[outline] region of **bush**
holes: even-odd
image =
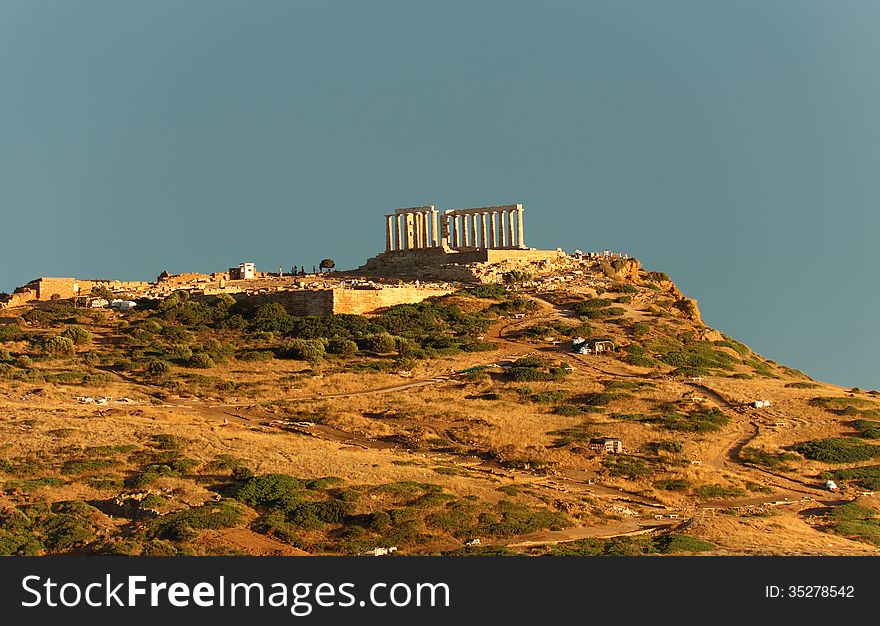
[[[160,379],[169,375],[172,369],[170,364],[165,361],[157,359],[152,359],[146,364],[145,373],[149,378]]]
[[[503,299],[507,294],[507,290],[503,285],[497,284],[484,284],[465,290],[465,292],[477,298],[490,299]]]
[[[326,356],[325,340],[321,339],[293,339],[288,342],[286,348],[286,356],[300,360],[304,360],[314,364],[319,362]]]
[[[870,420],[861,419],[851,422],[852,427],[856,429],[860,437],[870,439],[880,439],[880,422]]]
[[[714,550],[716,546],[712,543],[702,539],[685,535],[675,534],[668,534],[656,538],[653,542],[658,552],[662,554],[706,552]]]
[[[190,540],[195,537],[197,530],[227,528],[236,526],[242,519],[245,509],[237,503],[230,501],[222,501],[218,503],[208,503],[173,513],[157,518],[153,530],[154,536],[168,538],[173,540],[184,541]]]
[[[743,490],[737,487],[721,485],[722,484],[714,484],[710,485],[702,485],[696,488],[694,492],[700,499],[720,499],[741,497],[746,494]]]
[[[817,397],[810,400],[808,404],[813,407],[829,410],[845,410],[849,408],[859,409],[864,408],[871,408],[877,405],[873,402],[865,399],[853,397]]]
[[[92,340],[92,334],[87,330],[77,325],[71,325],[64,330],[61,334],[62,337],[66,337],[72,340],[75,345],[84,345],[89,344]]]
[[[640,338],[646,336],[650,330],[650,325],[646,322],[636,322],[632,327],[632,332],[635,337]]]
[[[12,360],[12,356],[8,349],[1,347],[0,348],[0,361],[7,362]]]
[[[244,361],[252,362],[269,361],[274,359],[274,355],[272,351],[268,350],[246,350],[239,354],[238,359]]]
[[[762,449],[747,447],[740,450],[740,459],[744,462],[765,466],[771,468],[784,468],[788,462],[797,460],[798,457],[794,454],[783,452],[779,452],[773,453],[761,448]]]
[[[654,472],[644,459],[637,457],[625,455],[611,455],[603,458],[603,464],[606,468],[611,476],[618,477],[623,477],[632,480],[649,475]]]
[[[251,506],[259,506],[287,511],[293,509],[304,500],[305,484],[300,479],[284,474],[269,474],[250,479],[234,494],[236,499]]]
[[[806,389],[810,389],[819,387],[820,386],[816,383],[805,381],[799,381],[795,382],[791,382],[784,385],[787,388]]]
[[[688,480],[681,478],[675,479],[666,479],[657,481],[652,484],[657,489],[671,491],[687,491],[690,487],[690,483]]]
[[[714,407],[708,411],[695,413],[689,415],[677,412],[670,413],[662,416],[654,420],[662,427],[672,431],[702,433],[711,432],[719,430],[728,424],[729,418],[719,409]]]
[[[188,364],[189,367],[208,369],[215,367],[215,362],[207,353],[201,352],[196,354],[195,354],[189,359]]]
[[[340,337],[334,337],[329,340],[327,347],[327,352],[337,355],[349,357],[352,356],[358,352],[358,348],[357,343],[351,340]]]
[[[854,481],[859,485],[868,490],[876,490],[880,489],[880,465],[866,466],[846,469],[836,470],[829,474],[835,480],[840,482],[845,481]]]
[[[75,352],[74,344],[73,340],[68,337],[58,336],[50,338],[44,342],[42,347],[44,354],[50,358],[68,358],[74,356]]]
[[[865,461],[880,457],[880,446],[867,444],[848,438],[827,438],[804,442],[793,446],[792,449],[809,459],[829,463],[847,463]]]
[[[185,344],[176,343],[169,346],[164,352],[165,357],[174,360],[185,362],[189,361],[193,356],[193,352],[191,348]]]
[[[613,286],[611,290],[619,293],[634,294],[638,293],[639,289],[634,285],[626,283],[618,283]]]
[[[394,337],[390,334],[386,332],[369,335],[363,341],[365,349],[376,354],[387,354],[396,350],[396,342]]]

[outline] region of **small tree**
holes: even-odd
[[[517,270],[512,270],[503,274],[503,279],[506,284],[515,285],[531,281],[533,277],[529,272]]]
[[[75,352],[74,344],[73,340],[68,337],[58,336],[47,339],[43,345],[43,351],[49,358],[68,358],[74,356]]]
[[[319,266],[322,271],[326,270],[330,270],[334,268],[335,264],[334,260],[329,258],[325,258],[320,262]]]
[[[113,299],[113,293],[105,286],[98,286],[92,288],[90,293],[91,297],[96,298],[101,298],[109,301]]]
[[[87,330],[77,325],[71,325],[62,332],[60,336],[70,338],[75,345],[85,345],[90,343],[92,339],[91,333]]]

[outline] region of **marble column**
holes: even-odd
[[[517,246],[521,248],[525,248],[524,240],[523,217],[524,210],[522,205],[518,205],[516,210],[517,214]]]
[[[462,215],[461,218],[463,228],[462,229],[462,247],[469,247],[470,243],[470,235],[471,235],[469,226],[468,215]]]
[[[508,241],[507,243],[508,247],[515,247],[516,245],[515,239],[514,222],[514,210],[507,211],[508,223]]]
[[[386,215],[386,252],[389,252],[393,250],[393,242],[392,215]]]
[[[438,217],[438,213],[435,209],[431,209],[432,229],[432,247],[439,247],[439,238]]]
[[[489,217],[489,224],[490,228],[489,233],[489,248],[495,248],[497,247],[495,215],[495,211],[491,211],[488,213]]]
[[[406,249],[410,250],[414,248],[414,219],[412,213],[407,213],[404,215],[404,219],[406,227]]]
[[[481,224],[480,233],[480,247],[485,249],[487,246],[487,233],[486,216],[485,212],[479,212],[479,219]]]

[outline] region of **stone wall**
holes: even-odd
[[[295,290],[251,295],[237,294],[233,296],[240,307],[246,310],[250,310],[267,303],[277,302],[283,305],[288,313],[299,316],[341,314],[361,314],[372,313],[379,309],[396,305],[421,302],[427,298],[451,293],[453,289],[447,289],[416,287],[387,287],[380,289],[361,289],[339,288],[315,290]]]
[[[423,287],[387,287],[380,289],[333,289],[333,314],[359,314],[370,313],[382,308],[403,304],[418,303],[430,297],[445,295],[455,290],[451,289],[431,288]]]

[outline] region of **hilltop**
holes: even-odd
[[[0,310],[0,552],[7,554],[88,553],[149,554],[357,554],[392,545],[402,554],[878,554],[880,535],[876,489],[880,482],[880,397],[877,392],[839,388],[764,358],[744,344],[704,325],[697,306],[663,273],[646,271],[635,258],[559,254],[539,259],[489,260],[454,266],[473,279],[437,284],[442,293],[360,314],[297,315],[270,293],[208,294],[179,289],[140,299],[132,311],[75,307],[73,298],[34,302]],[[403,279],[367,273],[315,278],[389,289]],[[603,451],[607,440],[620,440],[620,453]],[[841,487],[829,492],[828,478]]]

